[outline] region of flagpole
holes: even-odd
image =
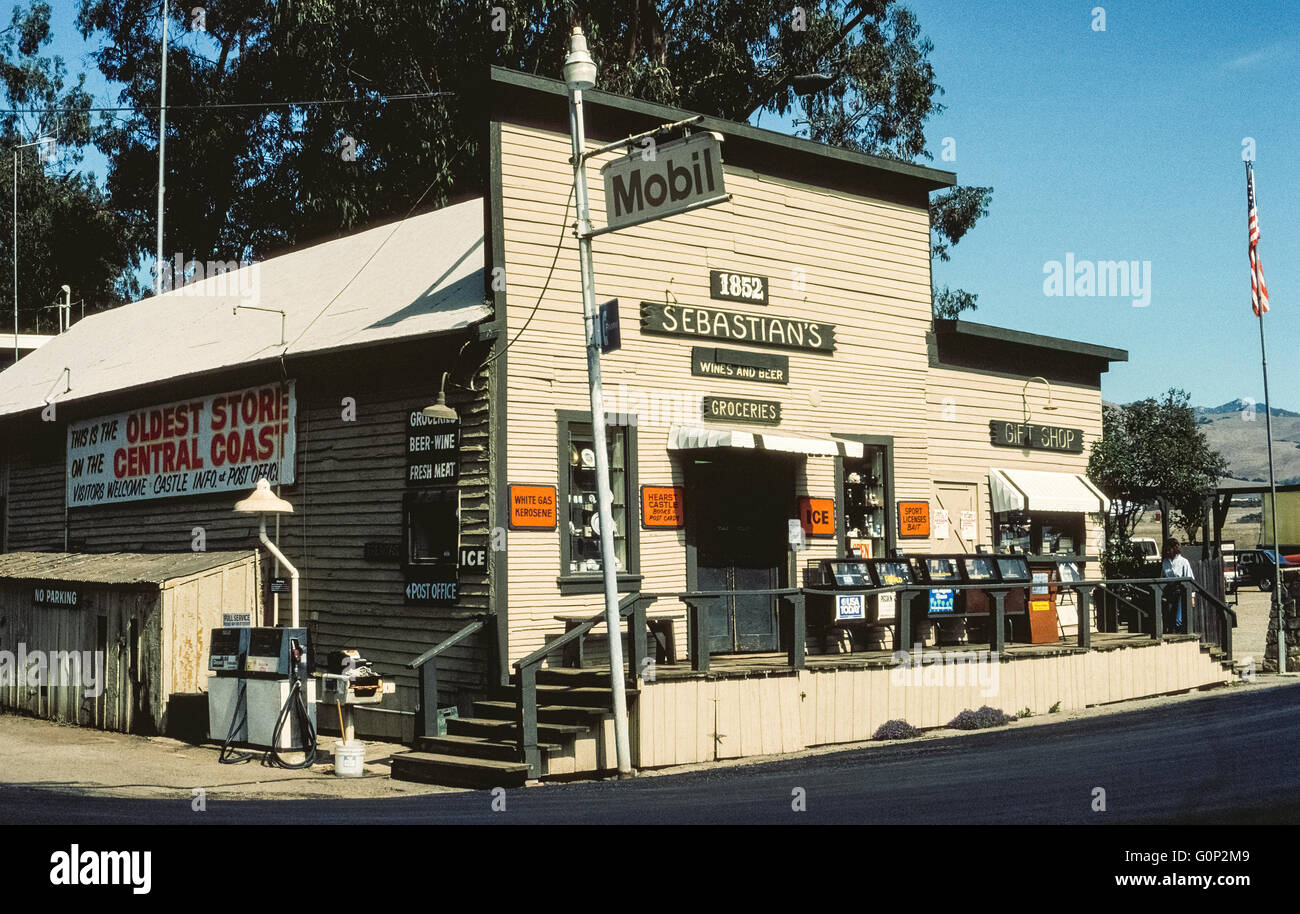
[[[1277,509],[1271,425],[1271,411],[1269,399],[1264,323],[1262,310],[1259,318],[1263,375],[1269,474],[1271,532],[1273,543],[1275,578],[1272,590],[1272,610],[1278,621],[1278,673],[1284,675],[1287,671],[1286,641],[1284,621],[1281,616],[1279,593],[1282,586],[1282,576],[1277,529]]]
[[[1263,377],[1269,474],[1271,531],[1274,557],[1274,579],[1271,595],[1272,613],[1277,620],[1278,674],[1287,674],[1287,659],[1285,623],[1280,610],[1280,590],[1282,586],[1282,569],[1280,563],[1280,548],[1277,532],[1277,510],[1274,464],[1271,425],[1271,409],[1269,395],[1264,318],[1265,308],[1256,308],[1259,321],[1261,346],[1261,363]],[[1251,165],[1247,160],[1246,165],[1248,185],[1253,194],[1253,177]]]

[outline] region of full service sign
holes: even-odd
[[[139,500],[251,489],[264,476],[273,484],[294,482],[296,427],[296,400],[292,381],[119,413],[72,423],[68,427],[66,469],[68,507],[83,507]]]
[[[1079,453],[1083,452],[1083,433],[1081,429],[1039,425],[998,420],[990,420],[990,436],[992,444],[1002,446]]]
[[[709,201],[719,202],[725,194],[719,135],[702,131],[677,142],[658,145],[652,159],[635,152],[610,162],[601,169],[605,192],[607,225],[611,229],[635,225],[702,205]]]

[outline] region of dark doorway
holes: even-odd
[[[687,466],[687,514],[695,559],[695,589],[702,591],[732,591],[736,594],[714,604],[709,616],[708,636],[710,652],[778,651],[780,636],[776,597],[746,592],[787,587],[788,569],[788,520],[794,516],[795,460],[783,455],[749,453],[694,458]]]

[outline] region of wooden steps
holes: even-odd
[[[528,766],[521,762],[509,762],[492,759],[414,751],[393,755],[391,776],[396,779],[432,784],[490,789],[496,787],[521,787],[528,781]]]
[[[392,778],[481,789],[524,785],[530,776],[518,747],[518,716],[517,691],[512,687],[490,689],[488,699],[474,702],[472,717],[448,718],[446,736],[419,738],[412,751],[393,756]],[[592,774],[610,768],[612,737],[611,694],[608,671],[555,668],[538,670],[538,738],[543,778]],[[628,688],[629,702],[636,699],[637,690]]]

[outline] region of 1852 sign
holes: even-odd
[[[642,333],[712,339],[763,346],[821,352],[833,352],[835,345],[835,327],[830,324],[802,319],[740,313],[710,307],[683,305],[675,303],[641,302]]]
[[[990,423],[990,435],[991,443],[999,446],[1059,451],[1073,453],[1083,453],[1083,431],[1079,429],[995,420]]]
[[[420,410],[413,410],[408,414],[407,441],[407,484],[412,485],[435,485],[456,483],[459,473],[460,424],[458,420],[425,417]]]
[[[745,303],[768,304],[768,277],[724,271],[710,270],[710,298]]]

